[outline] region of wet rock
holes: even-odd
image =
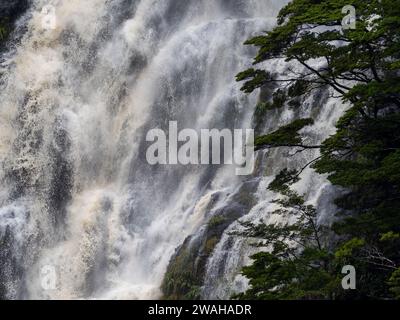
[[[165,299],[174,300],[191,300],[200,298],[201,288],[204,282],[204,277],[206,272],[207,262],[221,238],[225,230],[234,222],[248,213],[256,203],[254,196],[255,191],[258,185],[258,180],[254,179],[244,183],[240,189],[232,196],[227,206],[215,212],[207,224],[198,234],[188,237],[182,245],[176,251],[170,262],[161,288]]]
[[[5,44],[14,28],[15,21],[26,11],[29,5],[29,0],[18,0],[8,1],[0,0],[0,52],[4,51],[6,46],[3,44]]]
[[[0,19],[9,19],[12,23],[16,19],[22,14],[24,13],[28,6],[29,2],[28,0],[14,0],[12,1],[0,1]]]

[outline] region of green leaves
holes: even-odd
[[[390,278],[388,282],[389,287],[390,285],[390,290],[393,294],[396,299],[400,299],[400,268],[399,268],[395,271],[394,271]]]
[[[266,101],[261,101],[255,115],[257,128],[262,127],[263,120],[270,111],[276,113],[286,106],[298,107],[314,89],[328,89],[350,106],[336,124],[337,132],[327,139],[319,146],[304,145],[300,130],[314,123],[312,119],[299,119],[268,134],[257,137],[255,142],[256,150],[267,148],[289,147],[299,151],[309,148],[320,149],[321,156],[313,161],[313,167],[318,173],[325,174],[332,183],[346,189],[335,201],[338,207],[337,220],[330,228],[316,224],[317,210],[306,205],[301,197],[290,189],[291,184],[296,183],[303,168],[287,169],[281,171],[270,185],[269,189],[284,195],[273,202],[281,208],[271,213],[296,221],[290,224],[283,223],[267,226],[247,225],[247,234],[265,239],[260,244],[269,244],[271,251],[254,256],[255,263],[243,271],[251,280],[252,288],[244,296],[269,299],[299,299],[323,297],[380,298],[400,298],[400,213],[400,21],[400,0],[356,0],[351,3],[356,9],[356,29],[342,30],[342,8],[349,3],[345,0],[292,0],[279,14],[277,27],[246,42],[259,48],[253,64],[265,62],[266,70],[251,69],[238,75],[237,81],[245,81],[242,91],[249,93],[259,88],[274,90]],[[357,292],[345,293],[338,291],[338,269],[343,261],[354,265],[360,275]],[[274,72],[275,59],[285,59],[289,64],[287,72],[279,75]],[[332,238],[333,231],[338,242],[330,242],[328,251],[326,244],[322,239]],[[294,242],[298,247],[290,246]]]
[[[268,188],[269,189],[275,192],[282,193],[287,193],[290,187],[290,185],[299,181],[299,172],[296,170],[291,170],[285,169],[280,172],[270,184]]]
[[[278,18],[279,25],[273,30],[249,40],[245,44],[259,47],[259,52],[255,59],[254,64],[278,58],[284,58],[288,61],[295,61],[309,69],[310,73],[301,76],[297,76],[297,80],[306,80],[313,83],[320,82],[330,86],[343,96],[351,89],[346,85],[345,81],[354,81],[368,83],[374,80],[380,82],[386,69],[397,69],[400,49],[398,39],[400,28],[399,10],[393,4],[397,1],[353,1],[352,5],[356,8],[357,18],[357,28],[353,30],[343,30],[341,25],[343,17],[342,8],[350,3],[343,1],[329,0],[323,1],[301,0],[295,0],[282,9]],[[258,70],[246,78],[247,82],[244,87],[245,92],[251,92],[259,87],[252,84],[261,82],[259,76],[262,71]],[[326,64],[315,65],[314,61],[319,59]],[[267,81],[278,82],[283,79],[270,79]],[[296,77],[291,77],[292,81],[296,81]]]
[[[249,69],[245,71],[240,73],[236,76],[236,80],[241,81],[251,79],[245,83],[241,89],[243,91],[246,93],[250,93],[254,91],[255,89],[259,88],[265,84],[269,81],[271,81],[271,77],[270,74],[265,71],[261,70]]]
[[[318,224],[316,211],[313,206],[306,205],[303,198],[287,186],[288,181],[293,179],[294,172],[283,170],[271,184],[268,188],[278,191],[283,190],[283,197],[274,201],[280,208],[270,214],[282,216],[282,221],[273,224],[241,222],[243,230],[234,234],[247,237],[257,241],[256,245],[268,249],[253,256],[254,263],[242,269],[243,275],[250,279],[251,288],[244,293],[238,295],[234,298],[244,299],[326,299],[339,290],[336,274],[332,273],[333,263],[332,255],[323,239],[328,237],[329,230],[323,226]]]
[[[359,249],[365,245],[365,240],[357,238],[354,238],[350,240],[341,245],[337,251],[336,250],[335,257],[338,259],[343,259],[348,258],[352,256],[354,251]]]
[[[381,235],[380,241],[391,241],[400,239],[400,234],[398,233],[394,233],[393,231],[389,231],[389,232],[382,234],[382,237]]]
[[[302,145],[302,138],[298,132],[305,127],[313,124],[314,122],[313,120],[308,118],[309,119],[300,119],[296,120],[289,124],[280,128],[274,132],[267,135],[255,138],[255,142],[256,150],[261,150],[259,149],[265,148],[282,146],[297,147],[295,146],[307,147]]]
[[[309,89],[309,83],[306,81],[302,80],[298,80],[294,82],[294,84],[289,87],[288,91],[288,95],[293,98],[305,95]]]

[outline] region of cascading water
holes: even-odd
[[[307,165],[319,156],[318,151],[313,150],[303,151],[301,154],[282,148],[278,150],[269,150],[259,155],[260,163],[257,191],[255,191],[256,203],[241,221],[249,221],[256,224],[262,222],[266,224],[276,223],[282,218],[272,213],[279,207],[271,201],[280,197],[267,189],[278,171],[287,168],[294,169],[305,168],[301,175],[301,180],[293,186],[294,190],[303,195],[308,204],[313,205],[317,210],[319,223],[328,224],[332,222],[336,208],[331,201],[340,191],[329,183],[323,176],[317,174]],[[253,245],[258,242],[256,240],[233,235],[244,228],[235,220],[226,230],[207,263],[202,290],[202,298],[207,299],[228,299],[233,295],[239,292],[244,292],[248,286],[248,280],[240,274],[240,269],[251,262],[249,257],[261,250]],[[270,132],[296,119],[314,117],[316,125],[303,130],[303,135],[309,145],[317,145],[334,133],[336,122],[347,107],[334,98],[329,98],[328,92],[320,91],[304,100],[301,108],[295,112],[289,108],[271,115],[262,131]],[[283,75],[288,71],[287,63],[278,60],[275,68],[276,72]]]
[[[274,26],[276,13],[287,1],[245,0],[34,0],[21,21],[24,32],[15,49],[3,55],[0,100],[0,240],[0,294],[7,298],[72,299],[86,298],[105,299],[140,299],[161,297],[160,286],[169,263],[176,249],[190,236],[194,239],[201,237],[205,225],[216,212],[232,207],[232,200],[242,197],[243,189],[254,190],[257,203],[247,203],[237,218],[250,212],[248,218],[257,219],[268,213],[268,204],[274,195],[266,193],[265,167],[270,176],[290,161],[300,163],[313,155],[288,158],[284,151],[274,152],[253,177],[236,177],[232,166],[150,166],[145,159],[146,147],[145,138],[147,131],[155,127],[167,130],[169,121],[177,121],[180,128],[227,128],[231,129],[250,128],[257,95],[245,96],[234,81],[235,74],[249,67],[255,51],[242,45],[246,39]],[[252,250],[243,239],[233,239],[226,230],[208,262],[201,294],[203,298],[229,298],[230,294],[246,285],[238,274]],[[330,189],[327,183],[310,171],[305,171],[301,189],[308,192],[308,199],[324,208],[321,212],[329,212],[328,204],[321,204]],[[320,140],[332,131],[334,121],[343,108],[333,108],[331,101],[318,110],[313,109],[321,127],[313,127],[309,133],[313,140]],[[41,10],[47,4],[56,8],[56,29],[43,29]],[[55,288],[46,288],[41,277],[48,266],[55,269],[56,284]],[[288,112],[269,120],[266,130],[300,115]],[[277,71],[284,72],[282,65],[277,62]]]

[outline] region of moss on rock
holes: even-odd
[[[163,298],[169,300],[195,300],[201,298],[201,290],[203,283],[208,259],[212,254],[220,240],[225,230],[235,221],[248,213],[251,208],[255,203],[254,195],[257,185],[256,181],[250,181],[243,184],[241,188],[234,194],[232,195],[228,206],[215,212],[214,214],[202,230],[200,234],[188,237],[180,247],[176,251],[170,262],[161,287],[163,294]]]

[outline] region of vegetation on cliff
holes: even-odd
[[[287,185],[282,191],[288,199],[280,203],[286,215],[290,215],[298,221],[293,225],[259,226],[250,224],[244,235],[251,236],[258,235],[271,245],[273,250],[255,255],[253,264],[242,271],[251,280],[252,288],[238,297],[262,299],[350,298],[377,299],[399,298],[400,246],[400,77],[400,0],[352,1],[356,11],[356,25],[350,29],[342,27],[343,9],[349,1],[327,0],[294,0],[281,10],[276,28],[245,43],[259,48],[254,64],[280,58],[298,66],[303,72],[294,72],[286,77],[274,74],[272,70],[248,69],[237,76],[237,81],[245,81],[242,90],[248,94],[258,88],[270,87],[276,88],[270,101],[265,102],[263,115],[268,116],[268,109],[280,110],[283,104],[276,102],[276,96],[284,97],[289,105],[296,105],[297,99],[311,94],[314,90],[329,89],[350,106],[337,124],[337,132],[318,146],[304,144],[298,130],[313,123],[311,119],[300,119],[270,134],[256,138],[256,149],[284,147],[294,148],[298,151],[314,148],[320,150],[320,155],[311,164],[319,174],[327,174],[331,183],[345,188],[348,192],[336,199],[338,221],[327,230],[318,230],[331,239],[319,247],[315,237],[307,241],[299,241],[304,233],[311,234],[310,221],[314,221],[315,209],[304,207],[300,196],[292,194],[288,186],[298,178],[300,172],[285,170],[278,176],[274,187]],[[357,271],[357,290],[343,292],[337,279],[340,274],[340,265],[354,265]],[[284,240],[289,237],[291,241],[299,242],[302,249],[294,259]]]

